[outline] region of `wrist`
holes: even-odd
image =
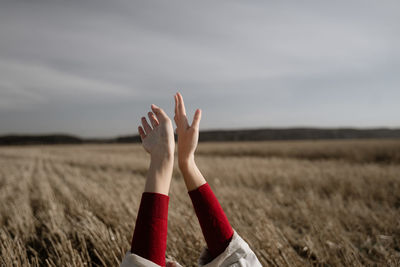
[[[149,170],[150,173],[154,173],[155,176],[167,176],[172,175],[173,168],[174,162],[174,157],[172,156],[167,156],[163,157],[151,157],[151,159],[150,163]]]
[[[162,167],[166,165],[173,165],[174,159],[174,153],[172,152],[167,152],[163,154],[151,154],[150,158],[151,158],[150,166],[151,165]]]
[[[151,156],[150,166],[148,171],[147,176],[145,187],[145,192],[159,193],[161,194],[168,195],[173,169],[173,155],[167,155],[169,156],[159,157]]]
[[[181,161],[179,166],[185,182],[188,191],[191,191],[197,188],[206,183],[205,179],[198,168],[194,160],[194,157],[191,157],[186,160]]]
[[[166,195],[168,196],[169,192],[170,184],[172,176],[172,167],[170,168],[153,168],[151,166],[147,174],[147,177],[145,185],[144,192],[157,193],[161,194]]]
[[[189,155],[191,156],[185,157],[183,158],[179,157],[178,162],[179,169],[182,171],[187,170],[194,167],[196,164],[195,165],[194,155]]]

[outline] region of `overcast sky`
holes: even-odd
[[[201,129],[210,129],[309,126],[318,127],[400,127],[400,1],[394,1],[249,1],[165,1],[99,0],[87,1],[38,0],[32,1],[0,0],[0,134],[13,133],[37,133],[60,132],[96,137],[136,134],[140,117],[149,111],[150,104],[154,103],[162,107],[173,117],[173,95],[177,90],[183,94],[190,116],[197,107],[203,110]]]

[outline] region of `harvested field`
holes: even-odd
[[[345,141],[310,141],[239,143],[201,143],[198,150],[197,163],[219,199],[233,227],[250,244],[264,266],[304,266],[311,265],[342,266],[381,265],[400,266],[400,140],[349,140]],[[12,147],[0,147],[0,266],[117,266],[129,247],[149,160],[140,144],[132,145],[87,145]],[[201,249],[205,243],[181,176],[176,167],[170,193],[169,224],[167,255],[187,266],[194,266]]]

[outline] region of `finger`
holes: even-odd
[[[178,99],[177,94],[174,95],[175,105],[175,111],[174,109],[175,113],[175,117],[177,115],[178,111]]]
[[[152,103],[151,108],[157,118],[159,122],[163,121],[168,120],[168,116],[167,115],[164,111],[164,110],[157,106],[153,104]]]
[[[148,112],[148,116],[153,127],[154,128],[158,126],[159,124],[159,123],[157,119],[153,113],[152,112]]]
[[[199,126],[201,118],[201,110],[199,109],[198,108],[195,112],[193,120],[191,127],[196,128],[194,129],[199,129]]]
[[[179,93],[177,93],[178,101],[178,113],[181,115],[186,116],[186,112],[183,99],[182,95]]]
[[[175,123],[178,128],[179,121],[177,115],[175,115],[174,118]]]
[[[177,126],[179,123],[179,127],[187,128],[189,127],[188,120],[186,114],[186,112],[182,95],[178,92],[176,95],[177,99],[177,113],[176,120]]]
[[[177,92],[174,96],[175,103],[174,116],[174,120],[177,126],[178,124],[178,101]]]
[[[149,125],[145,117],[142,117],[142,123],[144,130],[147,136],[147,134],[149,134],[152,130],[151,126]]]
[[[142,127],[140,125],[138,128],[138,131],[142,141],[143,141],[143,140],[146,136],[144,131]]]

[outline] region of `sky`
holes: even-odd
[[[66,133],[87,137],[110,137],[137,133],[140,118],[148,112],[153,103],[163,108],[173,118],[173,96],[178,90],[183,95],[190,121],[196,108],[202,108],[201,130],[220,129],[296,127],[383,127],[400,128],[400,1],[282,1],[262,0],[190,1],[75,0],[0,0],[0,134],[21,133],[25,134]]]

